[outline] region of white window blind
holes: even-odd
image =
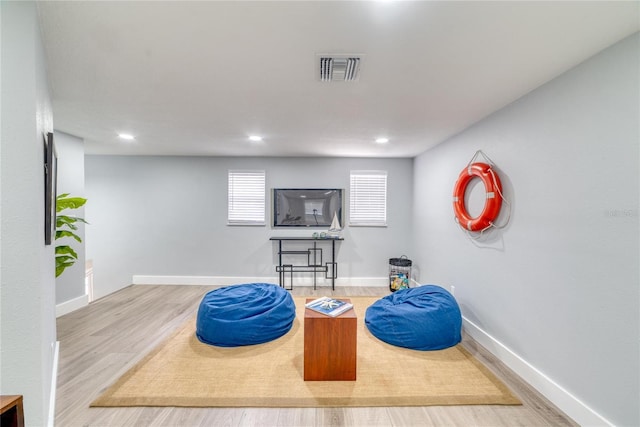
[[[387,171],[351,171],[350,178],[350,207],[349,220],[351,226],[386,226],[387,175]]]
[[[265,171],[249,170],[229,170],[228,175],[228,225],[265,225]]]

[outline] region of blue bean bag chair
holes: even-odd
[[[215,346],[228,347],[250,345],[264,343],[280,337],[288,332],[291,328],[296,315],[294,301],[288,291],[276,285],[264,283],[253,283],[225,287],[208,292],[201,302],[198,310],[196,328],[196,336],[201,342]]]
[[[365,315],[365,323],[370,332],[379,339],[390,344],[416,350],[439,350],[453,346],[461,342],[461,333],[462,321],[460,309],[454,297],[443,288],[435,285],[425,285],[419,287],[400,290],[377,301],[367,308]]]

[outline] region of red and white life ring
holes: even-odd
[[[501,182],[498,175],[493,170],[489,164],[477,162],[471,164],[460,172],[459,176],[454,188],[453,195],[453,204],[456,220],[461,226],[470,231],[482,231],[494,225],[493,222],[499,214],[502,203],[502,189]],[[486,198],[485,205],[480,215],[476,218],[472,218],[467,211],[465,204],[465,193],[468,185],[475,176],[481,179],[486,189]]]

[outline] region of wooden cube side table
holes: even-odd
[[[0,425],[3,427],[24,427],[23,397],[22,395],[2,395],[0,398]]]
[[[307,308],[305,312],[304,323],[304,381],[356,381],[356,365],[357,353],[356,349],[357,329],[357,317],[354,309],[350,309],[336,317],[332,317],[321,314]],[[307,299],[308,303],[314,299]],[[344,300],[350,302],[349,298]]]

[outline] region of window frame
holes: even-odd
[[[228,191],[227,198],[227,226],[266,226],[266,170],[229,169],[227,187]],[[242,215],[243,212],[248,213],[247,217]],[[248,206],[250,209],[243,208],[243,205]],[[257,206],[249,206],[253,202]],[[246,191],[251,191],[251,193],[246,194]],[[245,190],[245,194],[239,193]]]
[[[351,170],[350,175],[349,212],[349,226],[360,227],[387,227],[388,176],[388,172],[383,170]],[[369,192],[364,188],[369,187]]]

